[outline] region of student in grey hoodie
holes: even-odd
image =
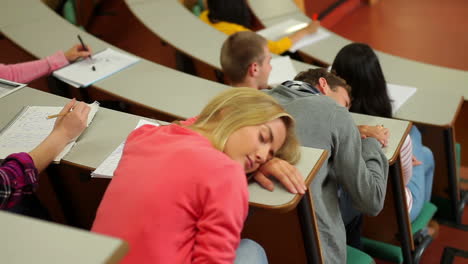
[[[322,69],[312,69],[297,75],[296,81],[284,83],[267,92],[278,100],[296,120],[298,136],[303,146],[318,148],[328,150],[329,157],[316,176],[310,187],[313,195],[321,242],[322,252],[325,258],[325,263],[346,263],[346,234],[339,207],[338,186],[344,189],[350,196],[354,208],[369,215],[375,215],[379,213],[383,206],[385,195],[388,171],[388,161],[382,150],[382,145],[386,144],[389,135],[387,129],[380,126],[357,128],[348,110],[350,100],[349,95],[350,87],[340,78]],[[266,42],[263,38],[251,32],[239,32],[229,37],[223,45],[221,56],[221,62],[224,73],[235,87],[246,86],[259,89],[265,87],[265,76],[271,69],[269,62],[270,55],[265,48]],[[237,69],[235,73],[230,70],[232,64],[237,64]],[[244,74],[244,79],[239,73],[240,69]],[[239,52],[246,48],[249,52]]]

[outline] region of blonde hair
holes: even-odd
[[[226,143],[231,134],[242,127],[260,125],[279,118],[282,120],[286,128],[286,138],[281,148],[277,151],[276,156],[294,165],[300,159],[299,144],[295,132],[295,121],[274,98],[268,95],[255,89],[249,88],[236,88],[226,90],[211,100],[205,108],[204,108],[191,128],[203,130],[209,130],[209,136],[212,143],[216,149],[223,151]]]

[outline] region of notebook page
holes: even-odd
[[[395,114],[404,103],[416,92],[417,88],[413,87],[406,86],[387,83],[387,91],[389,95],[391,101],[392,107],[392,114]]]
[[[91,177],[100,178],[112,178],[121,158],[125,142],[122,142],[97,168],[96,169],[96,170],[91,173]],[[140,119],[135,129],[147,124],[158,126],[160,125],[146,120]]]
[[[280,84],[285,81],[288,80],[293,80],[297,73],[293,65],[289,56],[278,56],[280,57],[275,57],[271,59],[271,64],[272,68],[268,81],[268,85],[272,86]]]
[[[0,159],[4,159],[10,154],[20,152],[29,152],[42,142],[50,133],[52,131],[56,119],[47,119],[47,116],[53,115],[59,113],[63,107],[35,106],[27,106],[23,111],[13,122],[3,130],[0,136]],[[76,142],[72,140],[54,160],[56,162],[60,161],[70,150]],[[100,105],[96,102],[90,105],[91,110],[88,116],[88,126],[96,113]]]
[[[117,72],[122,70],[139,61],[139,58],[115,51],[109,48],[108,49],[93,55],[92,59],[88,58],[82,60],[60,69],[54,72],[53,75],[65,82],[75,87],[83,86],[84,87],[88,86]],[[96,70],[92,70],[93,65]]]

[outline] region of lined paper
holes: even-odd
[[[4,159],[9,155],[13,153],[24,152],[29,152],[41,143],[50,133],[53,129],[56,119],[47,119],[47,116],[59,113],[63,107],[37,106],[26,106],[13,121],[0,132],[0,159]],[[96,102],[89,105],[91,108],[88,118],[87,125],[89,125],[94,117],[99,108],[99,103]],[[54,160],[55,162],[59,162],[70,150],[74,145],[76,141],[71,141],[64,149]]]

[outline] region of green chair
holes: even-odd
[[[203,0],[198,0],[197,4],[194,5],[192,9],[193,14],[198,17],[205,9],[205,7],[203,3]]]
[[[367,254],[355,248],[348,246],[347,247],[347,264],[371,264],[375,263],[373,259]]]
[[[76,25],[77,25],[77,19],[76,14],[75,1],[73,0],[66,0],[63,6],[62,13],[63,17],[70,23]]]
[[[403,263],[403,255],[400,247],[395,245],[390,244],[374,240],[365,238],[362,240],[364,251],[372,256],[383,260],[392,262],[397,263]],[[414,238],[421,237],[420,232],[423,228],[427,226],[429,222],[432,218],[437,210],[437,207],[431,203],[427,202],[424,205],[418,217],[411,223],[411,227],[412,233]],[[414,263],[418,263],[421,256],[424,251],[433,239],[429,236],[423,237],[422,236],[422,240],[419,244],[415,246],[416,248],[413,253],[413,257]]]

